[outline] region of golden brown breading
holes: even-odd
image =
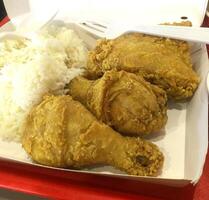
[[[124,137],[114,131],[108,126],[96,120],[96,119],[83,105],[78,102],[73,100],[70,96],[49,96],[44,98],[43,102],[33,108],[27,118],[23,128],[23,136],[22,141],[23,147],[31,156],[34,161],[46,165],[57,167],[63,167],[80,168],[97,164],[109,164],[128,173],[133,175],[152,176],[156,174],[162,166],[164,158],[158,147],[150,142],[137,138]]]
[[[145,35],[137,33],[132,33],[123,35],[113,40],[102,39],[98,43],[95,49],[89,52],[87,68],[88,76],[93,78],[101,76],[104,72],[112,69],[119,70],[123,70],[141,75],[148,81],[159,86],[165,90],[169,97],[176,99],[185,99],[192,96],[197,87],[199,82],[199,78],[192,68],[191,60],[189,52],[189,47],[187,43],[180,41]]]
[[[77,77],[70,82],[69,89],[69,93],[74,99],[79,101],[89,109],[98,119],[111,126],[118,132],[128,135],[140,135],[158,131],[166,125],[167,117],[167,97],[165,92],[157,86],[152,85],[144,80],[143,78],[132,73],[128,73],[124,71],[116,72],[118,71],[108,71],[99,79],[94,81],[86,79],[82,77]]]
[[[187,20],[186,21],[176,22],[171,23],[167,22],[166,23],[162,23],[162,25],[166,25],[179,26],[192,26],[192,22]]]

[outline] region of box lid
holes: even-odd
[[[179,21],[186,18],[192,22],[194,26],[200,26],[203,21],[207,7],[207,0],[177,0],[173,1],[163,0],[154,1],[156,0],[137,1],[139,0],[117,1],[111,1],[83,0],[75,0],[77,1],[69,0],[56,0],[52,1],[48,0],[43,1],[41,0],[19,0],[17,5],[16,0],[4,0],[5,6],[7,11],[10,18],[16,17],[24,13],[28,13],[33,12],[39,17],[44,16],[47,12],[51,12],[58,8],[59,8],[60,12],[72,19],[85,19],[98,20],[107,22],[116,21],[132,22],[140,24],[156,24],[164,22],[170,22]]]

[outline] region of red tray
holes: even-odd
[[[208,153],[203,174],[199,182],[196,186],[188,185],[182,188],[178,188],[153,184],[130,180],[126,180],[114,178],[68,172],[60,171],[27,165],[14,163],[7,161],[0,161],[0,187],[3,188],[46,197],[57,199],[68,199],[81,200],[85,199],[98,200],[125,200],[130,199],[155,200],[159,199],[180,200],[194,199],[195,200],[208,200],[209,178],[209,155]],[[0,26],[9,21],[8,16],[0,22]],[[209,26],[209,20],[206,18],[203,25],[205,26]]]
[[[23,164],[18,164],[7,161],[1,161],[0,164],[0,185],[1,187],[14,190],[28,193],[47,197],[63,199],[80,199],[78,200],[86,199],[103,199],[107,200],[112,199],[139,199],[139,198],[148,200],[161,199],[180,200],[191,199],[196,188],[192,185],[188,185],[182,188],[178,188],[169,186],[165,186],[137,181],[114,178],[107,177],[87,174],[74,173],[70,172],[61,171],[32,166]]]
[[[4,18],[0,21],[0,27],[7,23],[9,21],[9,17],[8,16]]]

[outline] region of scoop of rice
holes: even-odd
[[[86,64],[87,50],[81,39],[77,36],[73,30],[65,28],[55,28],[51,29],[47,29],[32,39],[32,41],[15,41],[9,40],[0,44],[1,49],[0,52],[0,66],[3,67],[0,72],[0,137],[4,139],[19,141],[21,134],[20,128],[23,121],[32,106],[40,102],[44,94],[49,93],[57,95],[66,93],[65,86],[72,79],[77,75],[81,74]]]

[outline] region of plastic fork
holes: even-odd
[[[101,38],[106,37],[106,32],[108,29],[108,25],[107,25],[103,23],[98,23],[91,21],[83,21],[85,22],[80,22],[76,23],[76,25],[88,32],[92,35],[97,38]]]
[[[84,21],[86,22],[79,23],[79,26],[95,36],[99,38],[104,37],[111,39],[115,38],[123,34],[133,32],[139,32],[145,34],[158,36],[163,37],[194,42],[204,43],[209,44],[209,28],[197,27],[174,26],[166,25],[143,25],[133,26],[129,25],[113,24],[109,26],[108,25],[90,21]]]

